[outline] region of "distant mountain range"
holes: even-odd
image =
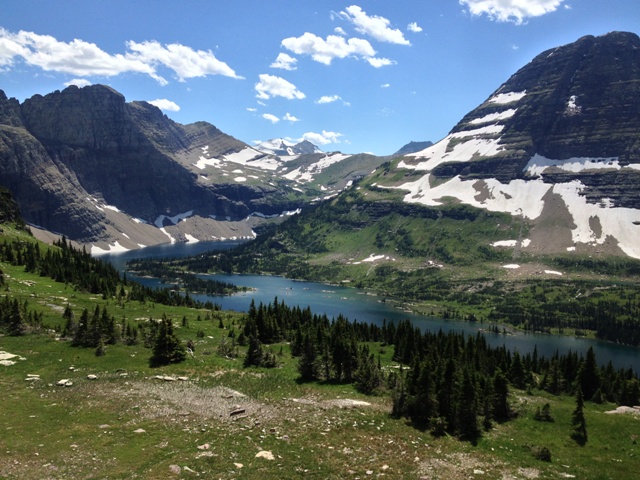
[[[226,134],[204,121],[180,126],[147,102],[126,102],[122,95],[106,86],[72,87],[43,96],[37,95],[20,103],[0,92],[0,184],[11,190],[27,221],[91,246],[95,252],[170,242],[254,237],[258,227],[313,203],[335,197],[357,181],[360,195],[377,209],[372,221],[384,219],[382,212],[407,211],[407,203],[440,212],[457,204],[508,215],[522,226],[513,238],[501,238],[502,226],[496,227],[496,241],[489,243],[493,249],[536,254],[577,252],[592,255],[624,255],[640,259],[640,102],[640,39],[633,33],[615,32],[599,37],[589,36],[539,54],[467,115],[440,142],[411,142],[389,157],[324,152],[309,142],[296,143],[280,138],[253,147]],[[361,218],[355,231],[365,225]]]
[[[254,229],[270,219],[284,216],[310,203],[338,193],[352,182],[386,160],[368,155],[365,167],[362,157],[338,153],[326,154],[308,141],[295,144],[279,139],[253,147],[226,134],[204,121],[184,126],[172,121],[156,107],[146,102],[126,102],[121,94],[103,84],[80,88],[74,86],[43,96],[37,95],[20,103],[0,92],[0,183],[11,190],[27,222],[90,246],[94,252],[129,249],[169,242],[254,237]]]

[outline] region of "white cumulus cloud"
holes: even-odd
[[[367,40],[359,38],[352,38],[346,39],[340,36],[334,35],[329,35],[324,39],[312,33],[306,32],[299,37],[290,37],[282,40],[282,46],[296,54],[301,55],[310,55],[314,60],[329,66],[334,58],[342,59],[348,57],[364,58],[371,63],[376,61],[375,56],[377,52]],[[379,62],[384,63],[385,59],[380,59]]]
[[[108,77],[126,73],[140,73],[148,75],[163,85],[169,82],[158,73],[158,67],[165,67],[174,72],[179,80],[183,81],[188,78],[210,75],[222,75],[241,79],[226,63],[217,60],[211,51],[196,50],[179,44],[162,45],[155,41],[138,43],[133,41],[126,42],[127,50],[123,53],[111,54],[103,50],[95,44],[78,39],[67,42],[59,41],[52,36],[23,31],[14,34],[0,27],[0,67],[10,68],[17,58],[21,58],[26,64],[47,71],[74,75],[80,77],[99,76]]]
[[[472,15],[479,16],[486,14],[490,19],[502,22],[512,22],[517,24],[521,24],[528,18],[541,16],[555,11],[565,0],[459,0],[459,4],[467,6],[469,11]]]
[[[263,118],[273,123],[274,124],[279,122],[279,118],[272,114],[266,113],[262,115],[262,119]]]
[[[370,57],[371,58],[366,58],[367,62],[372,66],[376,68],[378,68],[391,65],[396,64],[396,62],[392,60],[386,58]]]
[[[340,133],[327,131],[323,130],[322,133],[308,132],[303,135],[302,140],[307,140],[317,145],[326,145],[332,143],[340,143],[339,138],[344,135]]]
[[[322,104],[331,103],[337,101],[341,99],[341,97],[337,95],[333,95],[331,96],[323,96],[318,99],[315,103],[318,104]]]
[[[288,121],[293,123],[298,121],[300,120],[296,117],[287,112],[282,118],[282,120]]]
[[[270,66],[271,68],[275,68],[287,70],[291,71],[297,68],[295,64],[297,63],[297,59],[285,53],[280,53],[276,59]]]
[[[89,80],[80,78],[76,78],[64,83],[65,86],[69,86],[74,85],[80,88],[91,85],[92,84]]]
[[[297,89],[295,85],[280,77],[267,74],[259,74],[259,82],[254,86],[257,93],[256,97],[260,99],[267,99],[278,96],[290,99],[301,99],[305,98],[305,94]]]
[[[241,78],[225,63],[217,59],[211,51],[196,50],[178,43],[163,45],[156,41],[150,41],[139,43],[130,40],[126,46],[133,52],[130,56],[150,65],[163,65],[174,71],[180,81],[184,81],[187,78],[202,77],[208,75],[221,75],[236,78]]]
[[[157,99],[147,102],[153,105],[164,111],[173,111],[175,112],[180,111],[180,107],[174,102],[167,99]]]
[[[423,29],[415,22],[413,22],[407,25],[408,32],[409,31],[415,33],[419,33],[423,31]]]
[[[370,36],[378,41],[403,45],[410,45],[409,41],[405,39],[403,33],[398,29],[394,29],[390,28],[390,22],[387,18],[375,15],[371,16],[367,15],[359,6],[353,5],[346,8],[345,11],[340,12],[341,16],[351,22],[359,33]]]

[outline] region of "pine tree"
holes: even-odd
[[[173,331],[172,321],[163,315],[155,341],[153,349],[153,354],[150,360],[150,366],[155,367],[184,361],[186,357],[186,350]]]
[[[302,336],[300,347],[300,356],[298,364],[298,371],[300,375],[300,380],[305,381],[310,381],[318,379],[318,362],[316,349],[311,336],[307,333]]]
[[[463,376],[462,387],[460,391],[458,406],[458,429],[461,439],[470,441],[475,443],[481,435],[481,430],[478,421],[478,394],[473,375],[465,368]]]
[[[256,336],[252,335],[249,336],[248,347],[247,353],[244,360],[244,367],[255,366],[261,366],[264,356],[264,352],[260,341]]]
[[[577,380],[582,391],[586,401],[592,400],[593,397],[600,387],[601,383],[600,373],[597,364],[593,347],[590,347],[587,353],[585,361],[580,366],[577,376]]]
[[[511,416],[511,409],[508,400],[509,389],[508,386],[508,381],[500,369],[497,369],[493,378],[493,418],[497,421],[507,421]]]
[[[582,390],[578,385],[576,396],[576,407],[572,415],[573,432],[571,436],[576,442],[583,446],[586,443],[588,438],[587,434],[586,421],[584,413],[584,400]]]

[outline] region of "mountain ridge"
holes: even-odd
[[[12,190],[28,222],[91,246],[95,252],[118,249],[133,249],[161,243],[232,238],[252,238],[260,224],[297,210],[320,196],[323,188],[314,182],[314,177],[333,162],[349,160],[350,155],[326,155],[308,141],[291,146],[294,156],[283,157],[256,149],[226,134],[205,121],[182,125],[172,121],[156,107],[144,101],[126,102],[124,96],[108,86],[93,85],[81,88],[74,86],[45,95],[35,95],[21,103],[0,93],[0,183]],[[346,171],[344,179],[335,178],[334,193],[348,184],[351,175]],[[295,160],[297,172],[288,171],[288,162]]]

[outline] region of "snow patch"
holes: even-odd
[[[508,265],[504,265],[501,267],[508,269],[519,269],[520,267],[520,265],[516,264],[506,264]]]
[[[234,181],[239,182],[246,182],[247,180],[247,178],[242,176],[239,176],[234,178]]]
[[[500,144],[500,138],[486,138],[499,134],[503,129],[504,125],[487,125],[487,126],[471,130],[457,132],[450,134],[442,140],[419,152],[407,154],[406,157],[424,158],[427,160],[416,165],[408,165],[402,160],[397,167],[418,170],[431,171],[439,165],[446,162],[467,162],[475,156],[488,157],[495,156],[504,149]]]
[[[90,253],[92,255],[99,255],[109,253],[120,253],[129,251],[131,249],[121,246],[117,240],[113,246],[110,245],[108,249],[104,249],[92,244],[91,246]]]
[[[481,124],[499,121],[500,120],[504,120],[512,117],[516,113],[516,109],[508,109],[501,112],[497,112],[485,115],[484,117],[474,119],[469,122],[472,124]]]
[[[162,233],[163,233],[169,238],[170,242],[170,244],[175,244],[176,242],[175,238],[170,235],[166,230],[164,227],[159,229]]]
[[[502,241],[497,241],[491,244],[491,246],[496,247],[515,247],[519,241],[515,240],[504,240]]]
[[[526,90],[521,92],[517,92],[501,93],[494,96],[488,100],[488,103],[506,104],[518,101],[522,99],[526,94]]]
[[[564,274],[561,272],[550,270],[544,270],[544,273],[547,274],[552,275],[561,276]]]
[[[185,233],[185,237],[186,237],[187,241],[186,243],[190,244],[199,242],[199,239],[187,233]]]
[[[581,113],[581,106],[577,105],[576,101],[577,97],[573,94],[568,100],[566,103],[565,114],[572,115]]]
[[[453,197],[467,204],[492,211],[507,212],[513,215],[522,215],[530,219],[536,219],[541,213],[544,206],[543,197],[552,186],[540,180],[527,181],[518,179],[502,185],[497,179],[473,180],[463,180],[458,176],[445,183],[432,188],[430,184],[430,175],[428,174],[415,181],[406,183],[396,188],[410,191],[403,199],[408,203],[418,203],[430,206],[437,206],[442,205],[441,199],[448,197]],[[477,199],[478,194],[484,192],[476,189],[476,184],[482,182],[484,189],[488,193],[488,197],[481,201]]]
[[[606,169],[621,170],[618,157],[576,157],[564,160],[557,160],[549,159],[536,153],[524,168],[523,171],[533,176],[539,176],[548,168],[555,167],[565,171],[577,173],[587,170],[601,170]]]
[[[179,214],[172,216],[161,215],[157,217],[154,223],[158,228],[162,229],[165,219],[167,219],[174,225],[184,220],[189,217],[193,214],[193,210]]]

